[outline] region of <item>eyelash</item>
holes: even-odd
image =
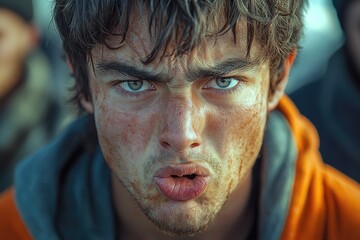
[[[149,81],[150,84],[155,87],[155,89],[150,89],[145,91],[137,92],[132,92],[124,90],[120,85],[121,83],[135,81],[141,81],[139,80],[123,80],[121,81],[115,81],[112,85],[116,90],[117,91],[121,92],[121,94],[126,96],[136,98],[140,97],[144,94],[146,94],[150,91],[152,91],[156,90],[155,83],[154,85],[153,82]]]
[[[239,91],[243,88],[244,78],[234,77],[219,77],[217,78],[213,78],[209,80],[208,79],[204,85],[204,86],[208,84],[210,81],[214,81],[218,79],[233,79],[238,81],[238,83],[233,87],[229,89],[221,89],[211,88],[211,90],[212,91],[222,95],[231,94]],[[138,81],[136,80],[124,80],[120,81],[116,81],[112,84],[116,89],[116,90],[121,92],[121,94],[130,97],[136,98],[140,97],[145,94],[149,93],[149,91],[156,91],[156,86],[153,82],[149,81],[149,82],[155,89],[149,89],[145,91],[137,92],[132,92],[124,90],[120,85],[120,84],[125,82]],[[210,89],[210,88],[201,88],[205,90],[206,90]],[[142,80],[145,81],[147,80]]]
[[[241,90],[242,90],[245,79],[241,77],[219,77],[217,78],[213,78],[207,81],[205,85],[207,85],[210,81],[214,81],[218,79],[233,79],[238,81],[238,83],[233,87],[229,89],[218,89],[212,88],[211,91],[215,91],[217,94],[221,94],[221,95],[225,94],[230,94],[238,92]],[[207,90],[206,88],[203,90]]]

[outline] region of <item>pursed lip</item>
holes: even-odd
[[[204,167],[199,165],[187,164],[179,164],[177,165],[173,165],[162,168],[157,171],[154,176],[154,181],[157,186],[159,190],[163,195],[169,199],[176,201],[186,201],[197,198],[202,195],[205,191],[208,184],[210,178],[208,169]]]

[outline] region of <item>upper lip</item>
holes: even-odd
[[[175,176],[180,177],[188,175],[192,175],[194,174],[197,176],[206,177],[210,175],[209,171],[206,167],[196,164],[180,164],[176,165],[171,165],[160,169],[155,173],[155,177],[164,178],[173,177]]]

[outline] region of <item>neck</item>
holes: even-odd
[[[252,176],[251,171],[242,181],[233,192],[215,220],[207,230],[201,233],[191,237],[176,237],[167,235],[158,230],[146,217],[141,211],[128,192],[114,175],[112,178],[113,193],[119,224],[118,229],[122,229],[119,232],[119,239],[145,239],[149,240],[154,239],[181,239],[183,240],[190,239],[194,240],[229,239],[233,238],[238,239],[246,239],[249,234],[250,233],[255,221],[255,211],[256,205],[251,198]]]

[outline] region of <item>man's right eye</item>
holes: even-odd
[[[149,81],[143,80],[129,80],[127,81],[123,81],[118,84],[123,90],[129,92],[134,93],[138,93],[153,89],[155,89],[153,85]]]

